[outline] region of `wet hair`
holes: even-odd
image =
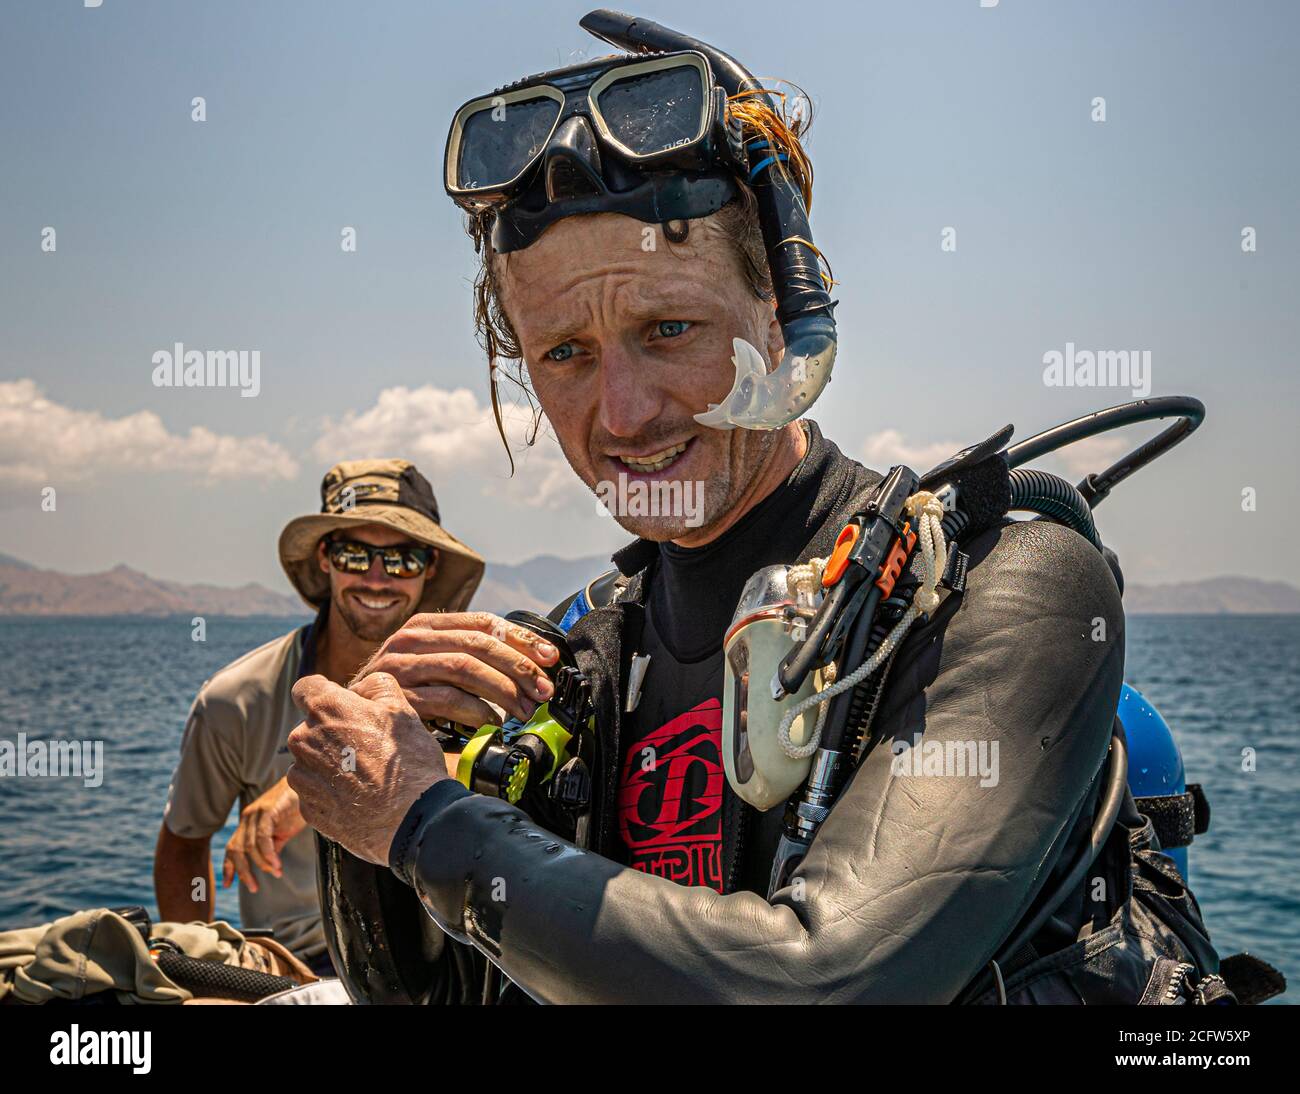
[[[532,423],[526,435],[526,444],[534,444],[542,415],[527,379],[522,347],[503,304],[491,240],[492,214],[490,210],[467,214],[466,229],[480,260],[473,287],[476,338],[488,358],[491,405],[496,425],[514,470],[514,463],[504,426],[498,382],[501,378],[518,388],[532,411]],[[812,120],[811,102],[800,90],[789,110],[785,93],[769,90],[766,96],[756,91],[739,93],[728,100],[728,117],[741,120],[744,143],[758,139],[785,153],[787,158],[776,166],[789,174],[802,190],[806,206],[811,207],[813,167],[802,145]],[[752,292],[762,301],[774,302],[774,292],[754,192],[743,182],[738,183],[739,196],[708,218],[729,246]],[[668,234],[670,241],[684,241],[690,222],[676,222]]]

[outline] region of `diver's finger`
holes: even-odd
[[[395,634],[362,672],[361,677],[380,671],[392,671],[385,667],[404,655],[470,655],[514,680],[535,699],[542,700],[550,697],[550,683],[544,667],[558,658],[558,651],[548,643],[524,643],[513,637],[517,632],[536,637],[523,629],[498,619],[494,630],[463,629],[459,630],[427,629]],[[540,654],[541,646],[553,653],[544,658]],[[483,612],[483,619],[497,619]],[[409,683],[398,674],[394,673],[402,683]]]
[[[539,682],[531,673],[527,674],[528,686],[471,653],[463,652],[448,652],[435,654],[385,654],[375,662],[375,669],[393,675],[406,692],[421,687],[448,685],[499,706],[515,717],[529,717],[539,701],[550,697],[553,689],[543,674]]]
[[[255,864],[277,877],[281,876],[281,864],[274,845],[274,826],[272,814],[264,810],[258,816],[249,849]]]
[[[438,635],[459,632],[477,632],[490,636],[542,665],[552,665],[558,660],[559,652],[553,644],[531,630],[487,611],[469,611],[457,613],[421,613],[414,616],[386,641],[384,648],[409,653],[412,643],[438,642]]]
[[[252,893],[258,892],[257,883],[243,850],[232,838],[232,842],[227,846],[227,859],[234,861],[233,872],[238,878],[240,883]]]
[[[420,717],[425,720],[444,719],[474,729],[488,724],[501,725],[501,718],[495,709],[486,702],[458,688],[448,685],[433,685],[405,689],[404,693],[408,702]]]

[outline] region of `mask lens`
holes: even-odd
[[[519,175],[539,152],[553,129],[561,104],[551,97],[539,96],[535,98],[486,105],[463,120],[456,174],[457,187],[464,190],[475,190],[505,185]]]
[[[612,137],[629,152],[638,156],[647,156],[689,143],[700,133],[704,119],[705,91],[699,69],[693,65],[685,65],[634,74],[612,82],[599,92],[596,105]]]

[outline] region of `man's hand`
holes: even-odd
[[[390,636],[358,674],[353,684],[375,673],[386,673],[396,678],[408,703],[422,719],[443,718],[473,728],[501,722],[491,703],[526,721],[540,702],[550,698],[554,690],[542,666],[554,665],[559,655],[555,647],[531,631],[486,612],[417,614]]]
[[[411,805],[431,785],[449,777],[443,751],[404,696],[399,682],[386,672],[374,672],[345,690],[322,676],[305,677],[294,684],[293,697],[307,719],[290,733],[287,743],[296,761],[287,776],[289,786],[297,793],[303,818],[313,827],[367,861],[385,866],[392,839]]]
[[[305,828],[306,824],[300,812],[298,796],[284,778],[242,810],[238,826],[227,843],[223,869],[223,887],[229,887],[237,875],[250,892],[258,892],[256,874],[249,863],[277,878],[283,876],[279,852],[286,843]]]

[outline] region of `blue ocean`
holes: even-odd
[[[153,908],[151,862],[163,805],[188,707],[201,683],[220,666],[290,628],[284,619],[208,619],[206,642],[192,641],[190,619],[0,619],[0,739],[103,740],[103,784],[92,788],[75,778],[0,778],[0,929],[41,923],[80,908],[137,903]],[[1182,746],[1188,779],[1204,785],[1212,807],[1212,826],[1191,851],[1191,881],[1220,954],[1247,949],[1279,966],[1291,979],[1300,974],[1300,796],[1300,672],[1300,616],[1139,616],[1128,620],[1128,680],[1162,711]],[[235,890],[217,890],[217,915],[238,924]],[[234,824],[213,839],[217,861]],[[1243,749],[1254,749],[1254,770],[1243,770]]]

